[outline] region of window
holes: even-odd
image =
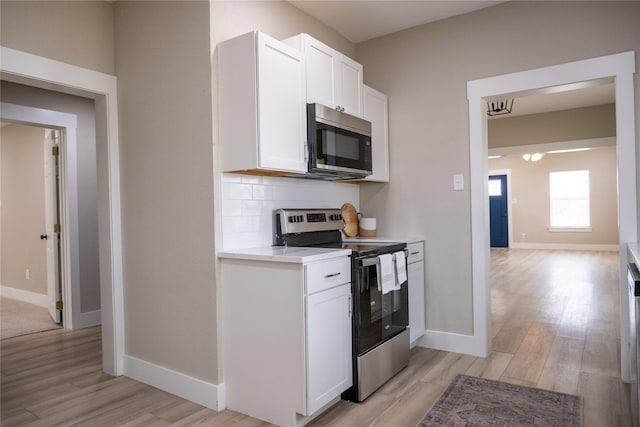
[[[549,175],[550,189],[550,228],[589,229],[590,225],[589,174],[589,170],[580,170],[576,171],[551,172]]]
[[[502,181],[499,179],[489,179],[489,196],[502,196]]]

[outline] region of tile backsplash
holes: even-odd
[[[273,245],[273,239],[275,216],[274,211],[280,208],[340,208],[343,203],[349,202],[359,209],[359,185],[293,178],[254,176],[224,173],[220,181],[222,198],[221,202],[223,250],[238,249]]]

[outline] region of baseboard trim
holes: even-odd
[[[101,310],[95,310],[88,312],[83,312],[79,313],[79,319],[74,319],[74,329],[78,329],[101,325]]]
[[[516,249],[527,249],[550,250],[571,250],[594,251],[608,251],[619,252],[619,245],[615,244],[614,245],[602,244],[575,244],[553,243],[511,243],[510,247]]]
[[[191,401],[216,411],[221,411],[226,408],[225,389],[224,384],[212,384],[170,369],[145,361],[125,354],[124,359],[124,374],[129,377],[167,392]]]
[[[48,297],[46,294],[42,294],[1,285],[0,286],[0,295],[4,297],[10,298],[33,304],[41,307],[48,308]]]
[[[471,335],[467,335],[430,330],[426,330],[423,336],[417,341],[416,346],[456,353],[467,354],[480,357],[486,357],[486,355],[482,354],[482,345],[478,342],[477,338]]]

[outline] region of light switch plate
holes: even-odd
[[[457,191],[464,190],[464,178],[463,174],[454,174],[453,177],[453,189]]]

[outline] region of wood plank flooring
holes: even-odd
[[[310,426],[415,426],[437,400],[456,374],[461,373],[580,395],[584,397],[584,426],[631,426],[628,401],[629,387],[620,381],[618,271],[618,253],[595,252],[509,250],[491,251],[492,319],[493,352],[487,359],[423,348],[413,348],[409,365],[363,403],[341,402],[312,422]],[[218,413],[125,377],[113,377],[101,373],[101,344],[99,327],[76,331],[54,330],[1,341],[1,409],[0,422],[1,426],[215,426],[263,426],[268,424],[229,410]]]

